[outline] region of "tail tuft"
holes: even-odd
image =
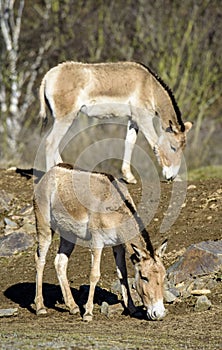
[[[45,77],[44,77],[41,83],[39,91],[40,107],[39,117],[42,119],[46,119],[46,110],[45,93]]]
[[[41,83],[40,87],[39,92],[40,108],[39,117],[42,121],[41,129],[41,133],[42,133],[47,124],[48,120],[46,110],[45,90],[45,77],[44,77]]]

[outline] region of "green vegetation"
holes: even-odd
[[[188,173],[188,179],[191,180],[197,180],[216,179],[222,179],[222,166],[205,166],[207,167],[203,167],[196,169],[192,170],[189,172]]]

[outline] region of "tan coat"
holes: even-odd
[[[46,106],[47,104],[55,120],[53,128],[47,139],[46,146],[46,157],[47,169],[61,161],[58,149],[61,140],[80,111],[90,116],[100,118],[117,116],[130,118],[126,138],[126,147],[123,159],[122,171],[125,179],[129,182],[136,182],[131,172],[130,163],[133,147],[136,141],[136,134],[139,129],[145,136],[152,148],[154,148],[163,169],[164,176],[168,179],[175,178],[180,168],[181,154],[186,142],[186,132],[190,130],[192,123],[183,123],[179,109],[171,90],[149,69],[141,64],[130,62],[106,63],[91,64],[72,62],[65,62],[49,70],[43,78],[40,88],[40,116],[46,119]],[[157,134],[152,122],[155,116],[159,117],[161,128],[161,136]]]
[[[158,250],[154,251],[147,232],[137,212],[132,199],[125,186],[111,175],[76,170],[64,163],[51,169],[41,180],[35,189],[34,202],[38,243],[36,258],[37,277],[36,282],[36,295],[35,299],[37,314],[42,314],[46,313],[42,295],[42,281],[46,255],[52,239],[53,233],[57,232],[60,236],[60,246],[55,261],[55,265],[65,302],[71,313],[75,313],[79,311],[77,304],[73,300],[66,273],[67,269],[68,259],[76,244],[86,245],[91,248],[92,256],[92,264],[90,276],[90,290],[88,300],[85,307],[84,320],[88,321],[92,319],[94,289],[100,277],[100,263],[103,246],[112,246],[117,268],[117,273],[121,283],[124,303],[132,315],[137,311],[131,298],[128,284],[125,257],[125,253],[128,253],[135,267],[135,280],[137,290],[147,311],[147,317],[151,319],[161,319],[165,314],[165,309],[163,303],[163,286],[165,271],[161,259],[166,247],[166,242]]]

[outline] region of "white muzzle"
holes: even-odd
[[[161,320],[166,314],[166,310],[165,308],[162,300],[161,300],[157,302],[150,308],[148,306],[147,311],[147,316],[149,320]]]

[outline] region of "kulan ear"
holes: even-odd
[[[139,248],[133,244],[131,244],[132,247],[136,256],[139,261],[143,259],[143,258],[146,259],[148,258],[147,252],[144,250]]]
[[[185,128],[185,132],[188,133],[192,127],[193,125],[193,123],[191,122],[185,122],[184,124]]]
[[[161,258],[164,256],[167,246],[167,241],[166,239],[156,251],[156,255]]]

